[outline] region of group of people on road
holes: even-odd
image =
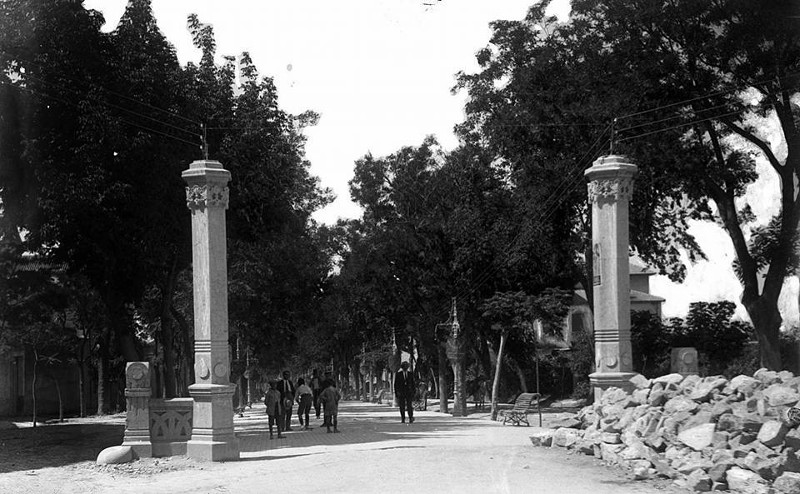
[[[268,382],[269,388],[266,393],[264,399],[269,420],[270,440],[274,437],[273,426],[277,426],[277,438],[284,438],[283,431],[292,431],[291,422],[294,403],[298,404],[297,416],[302,430],[311,430],[310,423],[310,410],[314,406],[316,418],[320,419],[320,413],[322,408],[324,419],[323,425],[327,427],[327,432],[339,433],[338,424],[338,404],[341,396],[332,377],[330,372],[326,372],[324,380],[319,378],[316,368],[312,374],[308,385],[303,378],[298,379],[296,384],[291,381],[289,370],[284,371],[281,379]]]
[[[269,386],[264,399],[269,422],[270,439],[274,439],[273,426],[277,426],[277,438],[284,438],[283,431],[292,431],[291,422],[294,403],[298,404],[297,416],[302,430],[310,430],[310,410],[314,407],[316,418],[320,419],[320,413],[322,408],[324,420],[323,424],[329,433],[338,433],[338,406],[341,395],[330,372],[326,372],[324,378],[320,378],[315,368],[307,385],[304,378],[299,378],[296,384],[291,381],[289,370],[284,371],[281,379],[269,381]],[[394,389],[401,416],[401,423],[406,423],[406,414],[410,425],[414,421],[414,411],[413,402],[416,390],[413,373],[409,371],[409,362],[402,362],[401,367],[395,375]]]

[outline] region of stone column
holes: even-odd
[[[447,343],[447,355],[454,373],[454,399],[452,415],[457,417],[466,416],[468,415],[466,400],[466,394],[464,378],[464,358],[466,353],[463,339],[459,337],[450,337]]]
[[[595,391],[595,400],[599,401],[603,391],[611,386],[631,391],[633,387],[629,381],[636,373],[632,372],[632,353],[630,337],[630,285],[629,262],[629,203],[633,189],[633,181],[638,169],[634,164],[628,163],[623,156],[610,155],[601,157],[584,173],[589,181],[588,194],[592,206],[593,295],[594,302],[595,372],[589,376]]]
[[[227,258],[225,211],[228,205],[228,191],[227,184],[231,174],[217,161],[199,160],[192,163],[181,175],[187,183],[187,205],[191,211],[192,223],[194,322],[195,330],[195,383],[189,387],[189,392],[194,400],[192,436],[187,445],[187,456],[214,461],[239,459],[239,443],[234,434],[232,402],[235,386],[229,383],[230,365],[228,343]]]
[[[149,402],[151,394],[149,363],[145,362],[128,362],[126,366],[126,383],[125,394],[127,403],[126,424],[122,446],[130,446],[138,457],[152,457],[152,446],[150,436],[150,421]]]

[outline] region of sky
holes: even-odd
[[[322,223],[333,223],[339,218],[360,217],[360,209],[350,201],[348,182],[353,176],[353,162],[368,153],[383,157],[405,146],[421,144],[425,136],[433,133],[446,151],[458,145],[451,129],[463,119],[464,94],[451,95],[457,71],[477,72],[474,53],[487,45],[491,33],[488,22],[499,19],[522,19],[532,0],[459,1],[453,0],[152,0],[153,11],[161,30],[176,48],[180,62],[199,61],[201,52],[193,47],[186,26],[187,15],[196,12],[201,22],[214,25],[218,57],[249,52],[261,74],[273,77],[278,90],[280,107],[293,114],[312,109],[322,116],[317,126],[307,129],[306,155],[311,164],[311,172],[336,193],[337,201],[313,216]],[[84,6],[104,12],[107,30],[113,30],[124,10],[127,0],[85,0]],[[568,15],[568,1],[558,0],[552,5],[553,14]]]
[[[457,71],[477,72],[475,53],[487,45],[491,35],[490,22],[499,19],[522,19],[533,0],[456,1],[451,0],[151,0],[158,26],[176,48],[180,63],[199,62],[201,52],[193,47],[186,26],[186,16],[196,12],[201,22],[214,25],[218,57],[249,52],[262,75],[273,77],[278,90],[280,107],[294,115],[310,109],[322,115],[318,125],[307,129],[306,157],[311,162],[311,173],[319,177],[323,186],[331,188],[338,199],[313,217],[319,222],[332,224],[339,218],[359,218],[361,210],[350,201],[348,182],[353,176],[353,163],[369,152],[378,157],[390,154],[406,145],[420,145],[426,135],[435,135],[445,151],[458,145],[452,127],[463,120],[464,93],[451,94]],[[664,316],[683,316],[692,301],[740,300],[741,288],[730,266],[734,255],[728,235],[716,224],[696,223],[690,228],[711,261],[688,266],[686,282],[680,286],[659,275],[652,278],[650,291],[666,298],[663,310]],[[775,185],[777,177],[762,160],[758,167],[762,177],[745,198],[760,218],[769,218],[776,208],[773,195],[763,193]],[[84,6],[103,12],[106,22],[105,30],[113,30],[124,10],[127,0],[85,0]],[[785,318],[797,322],[798,281],[790,280],[781,299]],[[568,0],[553,0],[549,12],[563,19],[569,14]],[[773,124],[765,121],[761,127],[774,134]],[[780,139],[773,139],[775,150],[780,153]],[[738,317],[747,317],[743,307],[739,306]]]

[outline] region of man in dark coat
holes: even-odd
[[[287,431],[293,430],[290,426],[292,414],[292,409],[295,396],[295,387],[290,378],[290,372],[287,370],[283,372],[283,379],[278,381],[277,389],[279,392],[283,406],[284,416],[284,430]]]
[[[414,379],[412,373],[408,370],[409,366],[408,362],[402,362],[401,369],[395,374],[395,394],[400,408],[401,422],[405,424],[406,412],[408,413],[409,423],[414,423],[413,410],[413,401],[415,390]]]

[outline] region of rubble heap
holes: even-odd
[[[609,463],[629,468],[637,480],[657,476],[669,477],[696,491],[727,490],[750,493],[766,493],[771,492],[800,493],[800,429],[800,410],[793,408],[800,400],[800,378],[787,371],[778,372],[761,369],[752,377],[741,375],[729,380],[722,376],[701,377],[693,375],[672,374],[649,380],[639,374],[632,379],[636,389],[630,394],[618,388],[610,388],[604,392],[600,401],[581,410],[575,419],[556,429],[537,431],[531,439],[537,445],[564,447],[598,457]]]

